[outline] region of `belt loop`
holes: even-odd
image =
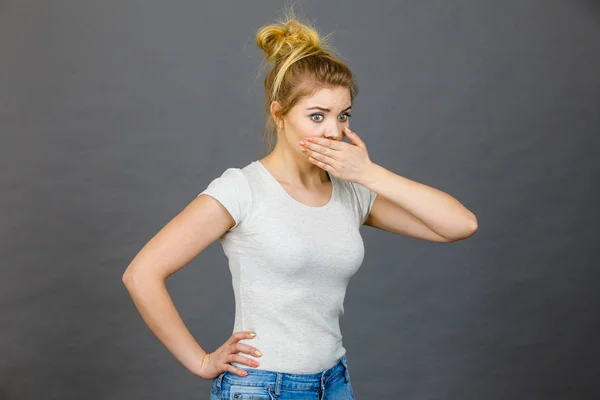
[[[274,391],[274,397],[277,398],[280,396],[282,383],[283,375],[283,373],[277,372],[276,375],[276,379]]]
[[[325,373],[326,375],[327,370],[321,373],[320,384],[320,385],[318,388],[318,399],[321,400],[323,395],[324,381],[326,378]]]
[[[349,379],[349,374],[347,362],[347,358],[345,355],[341,357],[341,362],[344,368],[344,375],[345,383],[348,383]]]
[[[227,371],[224,371],[215,378],[215,386],[218,392],[222,391],[221,390],[221,386],[223,377]]]

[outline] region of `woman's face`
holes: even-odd
[[[349,88],[340,86],[334,87],[324,87],[319,89],[310,97],[305,97],[299,100],[283,119],[283,135],[278,140],[285,139],[290,147],[300,152],[301,148],[298,142],[312,136],[327,138],[332,140],[341,141],[344,137],[344,128],[349,126],[351,101]]]

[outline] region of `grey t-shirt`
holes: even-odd
[[[344,312],[343,304],[349,279],[357,272],[364,258],[364,245],[359,229],[367,218],[377,194],[364,186],[329,175],[333,185],[333,195],[326,205],[319,207],[308,206],[294,199],[264,166],[257,160],[242,168],[228,168],[201,193],[215,198],[229,211],[236,224],[219,239],[229,262],[235,301],[235,319],[233,331],[255,331],[257,335],[254,339],[244,339],[240,341],[256,347],[263,353],[262,358],[240,353],[246,357],[256,360],[261,364],[256,368],[234,362],[234,366],[245,369],[262,369],[286,373],[307,374],[317,373],[332,366],[346,351],[342,343],[339,318]]]

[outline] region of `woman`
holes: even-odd
[[[476,216],[448,194],[397,175],[372,162],[363,141],[348,128],[352,103],[357,91],[350,69],[327,49],[314,28],[297,20],[291,13],[279,24],[264,26],[257,33],[257,44],[275,64],[265,80],[268,139],[275,136],[276,144],[270,154],[241,168],[230,168],[217,178],[145,246],[129,265],[123,279],[145,322],[181,363],[198,376],[212,381],[211,399],[249,398],[256,399],[353,399],[354,395],[339,326],[347,284],[364,260],[364,245],[358,228],[366,225],[397,234],[438,242],[450,242],[470,237],[477,229]],[[195,341],[184,325],[166,291],[164,281],[217,239],[221,242],[229,261],[236,304],[234,334],[213,353],[206,353]],[[343,142],[344,135],[351,143]]]

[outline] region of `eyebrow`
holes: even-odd
[[[306,110],[318,109],[324,111],[329,112],[332,110],[330,109],[317,106],[312,106],[314,107],[306,108]],[[341,111],[343,112],[347,111],[352,108],[352,106],[350,106],[345,109]]]

